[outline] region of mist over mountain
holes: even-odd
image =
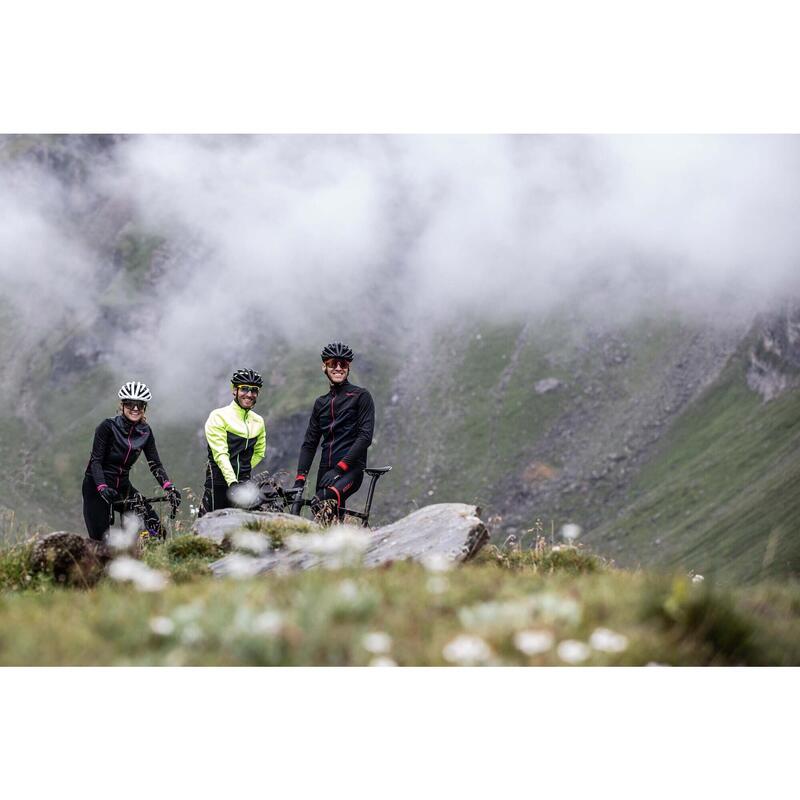
[[[793,396],[794,376],[754,346],[764,319],[784,332],[776,340],[791,348],[792,298],[800,296],[798,209],[800,205],[800,143],[796,137],[760,136],[247,136],[15,137],[0,138],[0,264],[3,373],[0,394],[6,405],[0,429],[3,460],[16,466],[0,494],[0,503],[12,510],[29,501],[32,519],[77,518],[77,504],[54,499],[78,484],[94,424],[113,411],[113,388],[131,377],[148,381],[156,398],[153,408],[170,461],[197,484],[204,457],[199,428],[209,409],[227,400],[227,375],[242,364],[264,371],[267,387],[259,406],[269,421],[269,467],[291,469],[313,395],[324,391],[317,360],[321,343],[342,338],[355,347],[354,380],[372,388],[380,410],[372,457],[398,466],[383,494],[389,514],[434,499],[478,500],[503,519],[504,530],[524,530],[536,513],[549,520],[570,517],[598,530],[634,501],[635,484],[678,421],[741,358],[742,403],[760,402],[753,363],[778,370],[762,384],[778,387],[777,402]],[[21,400],[20,389],[32,377],[48,388],[45,396]]]

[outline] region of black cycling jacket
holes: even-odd
[[[367,390],[347,382],[332,387],[329,392],[315,401],[300,453],[297,475],[307,475],[313,461],[318,443],[322,440],[321,466],[328,468],[336,466],[344,472],[352,468],[365,469],[367,461],[367,451],[372,441],[375,413],[373,399]]]
[[[129,481],[129,472],[143,450],[149,467],[156,481],[163,487],[170,483],[159,456],[151,428],[145,422],[133,423],[122,415],[104,420],[96,429],[90,458],[84,475],[91,477],[98,488],[105,485],[118,489],[127,485]]]

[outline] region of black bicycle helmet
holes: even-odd
[[[328,344],[324,347],[321,353],[321,359],[324,361],[330,358],[341,358],[349,362],[352,362],[354,358],[353,350],[347,345],[341,342],[337,341]]]
[[[263,387],[263,382],[260,374],[250,369],[237,369],[233,374],[231,378],[231,382],[234,386],[243,385],[250,385],[258,387]]]

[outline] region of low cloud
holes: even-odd
[[[201,374],[252,360],[265,340],[309,348],[338,335],[354,337],[388,326],[442,325],[469,314],[498,320],[528,318],[570,305],[589,317],[619,319],[654,312],[680,313],[720,325],[741,320],[799,291],[800,140],[796,137],[366,136],[144,137],[127,138],[96,164],[90,156],[80,182],[57,178],[49,166],[29,167],[7,158],[0,185],[0,274],[5,294],[39,334],[63,327],[65,318],[91,321],[109,264],[96,224],[89,237],[84,225],[95,204],[114,204],[143,229],[166,238],[165,271],[148,296],[148,321],[137,338],[111,337],[107,345],[129,369],[146,366],[164,381],[201,389]]]

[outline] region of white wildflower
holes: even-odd
[[[232,544],[235,549],[249,552],[256,555],[261,555],[271,550],[271,541],[266,535],[253,531],[242,530],[235,532],[232,536]]]
[[[443,649],[442,654],[445,660],[455,664],[466,666],[486,663],[492,656],[491,649],[484,639],[475,635],[460,634],[448,643]]]
[[[354,581],[348,579],[340,582],[338,585],[338,593],[341,598],[347,601],[355,601],[359,596],[358,588]]]
[[[163,616],[159,616],[151,619],[149,624],[151,631],[157,635],[166,637],[171,635],[175,629],[175,624],[171,618]]]
[[[140,591],[153,592],[163,590],[167,585],[167,579],[165,575],[149,567],[143,563],[128,556],[120,556],[111,562],[108,567],[108,574],[113,580],[133,583],[136,589]]]
[[[225,561],[225,574],[236,579],[247,579],[257,574],[261,568],[261,561],[257,558],[241,553],[233,553],[228,555]]]
[[[565,640],[560,642],[557,648],[558,657],[564,662],[572,664],[580,663],[586,660],[590,657],[591,651],[590,647],[585,643],[577,640]]]
[[[529,656],[543,653],[549,651],[554,646],[554,636],[550,631],[529,629],[518,631],[514,636],[514,644],[516,648],[524,654]]]
[[[396,667],[397,663],[391,657],[385,656],[377,656],[370,661],[369,664],[370,667]]]
[[[235,486],[228,490],[228,496],[232,504],[240,508],[248,509],[255,505],[259,500],[260,493],[258,488],[253,482],[246,482]]]
[[[289,550],[302,552],[319,556],[326,567],[335,568],[360,565],[364,553],[370,543],[370,535],[359,526],[351,525],[336,525],[324,533],[295,534],[287,537],[286,544]]]
[[[276,610],[267,610],[257,615],[252,621],[251,628],[253,632],[268,636],[276,636],[281,633],[284,623],[284,615],[280,612]]]
[[[427,591],[432,594],[443,594],[449,587],[449,582],[447,578],[442,575],[432,575],[428,577],[426,584]]]
[[[692,576],[692,583],[695,584],[699,584],[703,582],[704,580],[704,576],[699,574],[696,574]]]
[[[563,525],[560,532],[562,538],[570,543],[575,540],[582,534],[582,529],[579,525],[572,523],[568,523]]]
[[[628,643],[627,637],[604,627],[598,627],[590,636],[589,643],[593,649],[601,652],[612,653],[620,653],[627,649]]]
[[[423,566],[427,571],[437,573],[447,572],[453,568],[454,564],[453,560],[443,553],[430,553],[423,556],[420,560]]]
[[[392,645],[392,639],[387,633],[380,631],[374,631],[364,635],[362,639],[362,645],[365,650],[374,654],[384,654],[390,652]]]
[[[107,542],[110,548],[117,552],[130,550],[136,543],[141,527],[141,522],[136,514],[129,513],[122,515],[121,526],[110,528],[107,535]]]

